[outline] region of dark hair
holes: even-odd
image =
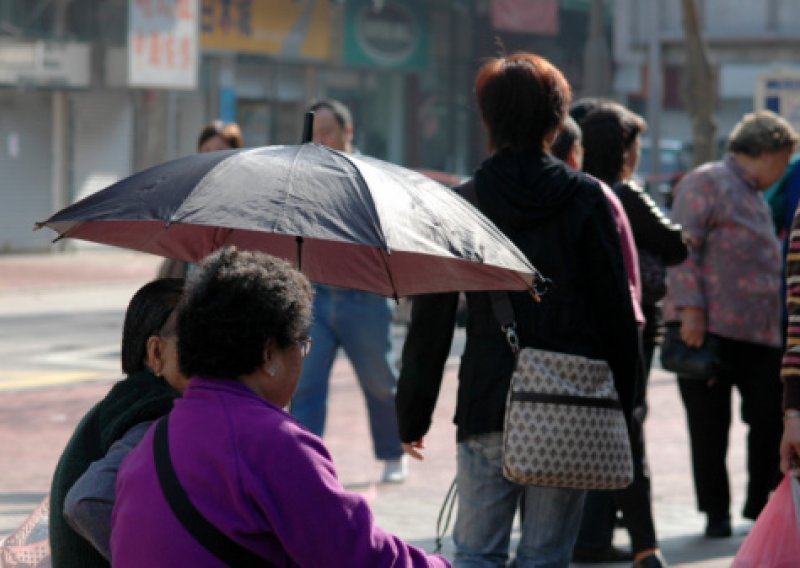
[[[308,109],[308,111],[315,112],[322,109],[325,109],[330,111],[341,128],[353,125],[351,111],[340,101],[333,99],[325,99],[312,104]]]
[[[644,119],[619,104],[611,102],[603,102],[588,113],[580,124],[583,136],[584,159],[583,164],[584,171],[611,185],[619,181],[622,176],[625,152],[629,150],[645,127]]]
[[[125,316],[123,327],[121,350],[121,363],[123,372],[128,375],[144,370],[147,353],[147,339],[154,335],[164,335],[164,327],[180,300],[184,286],[184,280],[175,278],[156,279],[141,287],[130,300]]]
[[[566,160],[571,150],[576,142],[581,142],[582,138],[581,130],[576,121],[570,116],[566,116],[560,132],[551,146],[550,151],[553,156],[563,161]]]
[[[266,342],[271,338],[282,348],[289,346],[306,333],[311,321],[313,291],[307,279],[285,261],[260,252],[242,251],[230,246],[213,253],[204,260],[190,282],[178,316],[178,347],[181,370],[188,377],[198,375],[211,378],[232,379],[252,372],[264,363],[263,353]]]
[[[585,117],[593,110],[602,104],[610,100],[599,97],[582,97],[574,102],[569,109],[569,114],[579,125]]]
[[[505,149],[522,153],[540,152],[544,149],[546,137],[560,127],[566,114],[571,97],[570,87],[560,71],[546,59],[530,53],[519,52],[509,56],[493,58],[482,65],[475,79],[475,93],[480,113],[488,132],[490,149],[496,151]]]
[[[204,126],[200,133],[197,143],[198,151],[205,142],[214,137],[218,136],[224,140],[229,147],[233,149],[240,148],[244,146],[243,136],[237,123],[225,123],[220,120],[213,120]]]

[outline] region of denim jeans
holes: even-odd
[[[314,318],[310,334],[313,341],[312,350],[305,361],[298,387],[291,406],[291,413],[313,433],[322,436],[325,424],[330,373],[339,347],[342,347],[353,365],[367,405],[375,455],[380,460],[398,459],[403,453],[396,420],[395,401],[397,373],[391,358],[391,308],[386,298],[367,292],[315,285]]]
[[[520,568],[569,567],[572,549],[578,530],[585,492],[580,490],[518,485],[503,478],[501,461],[502,432],[474,436],[457,445],[457,472],[458,510],[453,536],[456,548],[455,565],[459,568],[476,567],[505,567],[508,562],[512,524],[518,506],[522,503],[524,509],[520,540],[517,548],[515,567]]]

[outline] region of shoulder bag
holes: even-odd
[[[520,348],[511,302],[507,293],[491,292],[492,309],[515,357],[515,365],[507,398],[503,436],[502,460],[504,476],[514,483],[580,489],[619,489],[627,486],[633,481],[633,466],[629,436],[625,419],[614,384],[612,372],[606,361],[528,347]]]

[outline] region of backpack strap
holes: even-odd
[[[165,498],[176,517],[184,527],[205,549],[227,565],[240,567],[275,566],[228,537],[202,515],[192,503],[188,495],[178,479],[170,457],[168,437],[168,414],[157,423],[154,438],[154,452],[155,464],[160,486]]]

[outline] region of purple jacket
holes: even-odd
[[[295,419],[234,380],[212,380],[195,377],[170,415],[169,442],[173,464],[180,481],[196,508],[214,525],[232,539],[278,566],[447,567],[450,563],[438,556],[431,556],[375,526],[368,505],[362,497],[345,491],[337,479],[332,459],[320,439],[303,428]],[[117,481],[117,498],[112,517],[111,553],[114,567],[224,566],[208,552],[178,523],[163,497],[154,468],[152,427],[139,445],[123,462]]]
[[[634,313],[637,323],[641,328],[645,323],[645,318],[641,306],[642,288],[637,249],[629,220],[620,199],[608,185],[600,180],[595,180],[600,184],[609,206],[620,238],[620,243],[624,260]]]

